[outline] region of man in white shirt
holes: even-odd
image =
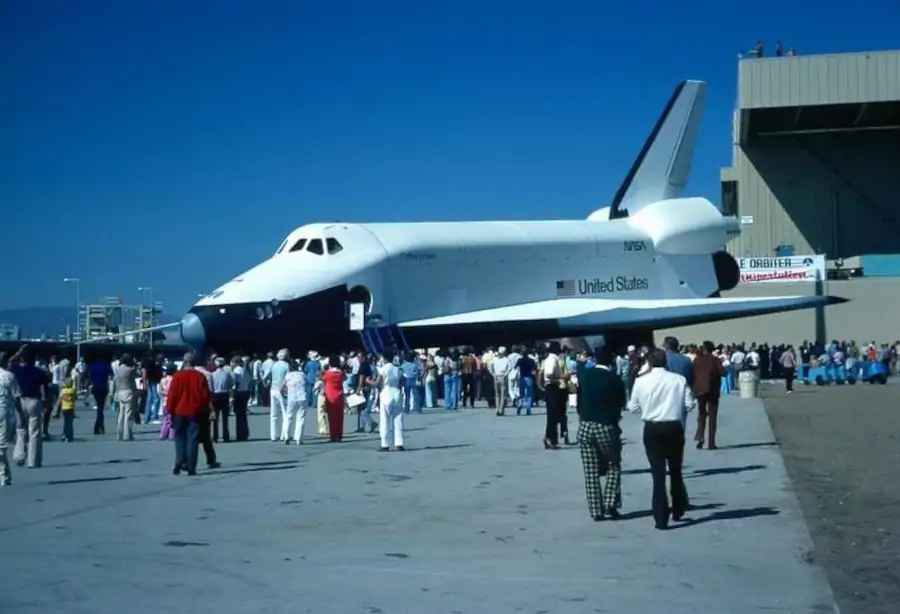
[[[684,376],[666,370],[666,352],[661,349],[654,349],[648,356],[650,371],[636,380],[628,404],[629,412],[640,413],[644,423],[643,440],[651,471],[653,482],[652,506],[656,529],[667,530],[670,515],[676,522],[683,517],[688,505],[688,495],[683,481],[682,472],[685,439],[683,423],[686,415],[695,405],[693,394]],[[670,508],[666,491],[666,480],[667,464],[671,483],[670,488],[672,504]]]
[[[512,366],[510,360],[507,356],[505,347],[500,347],[495,358],[492,361],[488,369],[493,377],[494,385],[494,391],[497,409],[496,416],[504,416],[507,402],[507,395],[508,387],[507,378],[512,370]]]
[[[508,357],[510,365],[510,370],[507,377],[508,385],[508,398],[511,406],[518,407],[521,394],[520,385],[520,378],[518,370],[518,363],[522,356],[514,345]]]
[[[262,361],[258,357],[254,357],[250,367],[250,371],[252,378],[251,396],[250,401],[254,405],[260,406],[262,385]]]
[[[732,354],[730,358],[730,361],[734,368],[734,371],[737,372],[743,370],[743,366],[746,356],[742,346],[738,346]]]
[[[747,354],[744,361],[744,368],[751,370],[758,370],[760,366],[760,358],[759,354],[755,348],[751,348]]]

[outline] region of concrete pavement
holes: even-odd
[[[730,398],[723,403],[718,452],[687,450],[685,474],[694,509],[673,531],[657,532],[649,513],[650,485],[637,416],[625,416],[624,518],[619,521],[595,523],[588,517],[578,448],[546,452],[541,447],[544,416],[496,418],[490,410],[432,413],[408,418],[408,452],[379,454],[376,435],[351,435],[338,446],[315,438],[300,448],[261,441],[217,446],[222,468],[193,477],[171,475],[172,447],[142,427],[135,443],[90,436],[90,411],[77,421],[79,442],[46,444],[44,469],[14,468],[13,487],[0,489],[0,564],[6,580],[0,610],[12,614],[39,612],[107,614],[172,612],[353,614],[656,613],[836,612],[824,572],[808,562],[811,542],[761,403]],[[255,415],[250,422],[254,438],[267,434],[267,418]]]

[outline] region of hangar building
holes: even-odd
[[[799,312],[681,328],[659,334],[673,333],[686,340],[797,342],[826,334],[829,338],[892,341],[900,337],[900,51],[803,56],[750,58],[739,60],[737,107],[733,115],[733,165],[721,171],[723,213],[741,218],[742,232],[727,248],[738,259],[825,255],[828,271],[826,293],[851,299],[850,303],[825,309],[818,314]],[[742,283],[729,296],[798,295],[815,293],[815,283]]]

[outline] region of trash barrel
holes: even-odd
[[[739,383],[740,398],[749,399],[758,397],[759,387],[759,374],[755,371],[748,370],[739,372],[738,384]]]

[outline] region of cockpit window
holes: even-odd
[[[290,252],[295,252],[302,251],[306,245],[308,239],[301,238],[291,247]]]
[[[328,254],[332,255],[337,253],[343,250],[343,247],[337,239],[330,237],[326,238],[326,245]]]
[[[277,248],[276,255],[282,252],[285,248],[288,242],[288,238],[287,240],[286,238],[278,249]]]
[[[318,255],[324,255],[324,249],[323,244],[321,239],[313,239],[308,242],[307,249],[308,252]]]

